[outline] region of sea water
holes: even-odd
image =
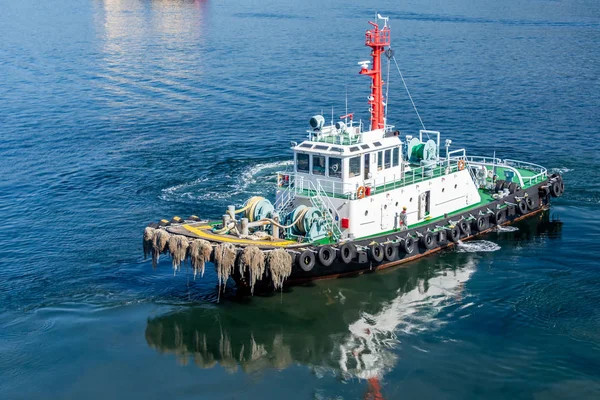
[[[600,399],[600,195],[599,79],[600,3],[591,0],[561,1],[398,2],[318,1],[62,0],[52,2],[4,0],[0,1],[0,395],[4,399],[206,398],[357,399],[380,392],[384,398]],[[320,282],[264,297],[237,299],[230,288],[217,305],[216,277],[210,264],[203,279],[184,268],[174,278],[168,257],[155,270],[142,255],[141,230],[149,222],[178,215],[218,218],[226,208],[256,194],[274,195],[275,172],[291,168],[289,141],[302,141],[311,115],[340,116],[349,111],[366,121],[369,80],[360,74],[357,62],[369,58],[363,34],[377,13],[390,17],[394,52],[426,128],[440,130],[456,150],[467,146],[469,154],[528,160],[564,174],[566,192],[547,214],[518,223],[516,231],[502,230],[399,268],[355,278]],[[404,134],[416,135],[421,127],[395,68],[390,71],[389,122]]]

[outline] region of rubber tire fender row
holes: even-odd
[[[308,249],[301,252],[297,260],[298,265],[303,271],[308,272],[312,270],[316,262],[315,252],[311,250]]]
[[[409,236],[403,239],[402,240],[402,247],[405,253],[408,255],[412,254],[414,251],[414,239],[411,237]]]
[[[319,249],[317,253],[317,257],[320,264],[326,267],[328,267],[334,262],[335,258],[335,249],[329,246],[320,246]]]
[[[398,257],[398,248],[397,244],[393,243],[386,243],[384,246],[384,256],[387,261],[395,261]]]
[[[469,222],[466,220],[464,219],[460,221],[458,225],[460,229],[461,232],[467,237],[471,235],[471,228]]]
[[[475,228],[477,231],[478,232],[484,231],[487,227],[487,223],[486,219],[482,214],[475,219],[473,224]]]
[[[457,224],[454,227],[450,228],[449,235],[449,239],[453,242],[455,243],[459,241],[460,239],[460,229]]]
[[[383,261],[384,257],[384,246],[379,243],[375,243],[370,245],[369,244],[368,251],[370,260],[378,263]]]
[[[434,236],[433,232],[430,231],[426,231],[420,239],[420,241],[423,246],[426,250],[431,250],[436,244],[435,236]]]
[[[344,243],[340,248],[338,256],[341,261],[346,264],[350,263],[356,256],[356,246],[352,243]]]
[[[521,215],[525,215],[527,212],[527,208],[528,208],[526,203],[524,200],[520,200],[518,203],[518,208]]]

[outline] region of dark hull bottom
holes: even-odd
[[[550,207],[550,196],[544,188],[548,182],[544,182],[480,207],[450,217],[442,221],[437,221],[411,229],[389,233],[381,236],[352,242],[357,248],[356,256],[350,262],[346,263],[342,261],[338,250],[335,251],[337,255],[331,265],[326,266],[316,262],[309,271],[302,267],[299,259],[300,253],[296,254],[291,274],[285,282],[285,286],[298,285],[317,280],[353,276],[376,271],[400,265],[437,252],[441,250],[454,247],[456,243],[450,240],[449,230],[447,236],[447,243],[440,244],[436,241],[433,248],[426,249],[419,238],[429,230],[433,230],[437,227],[449,225],[450,221],[455,223],[464,218],[470,218],[471,234],[461,232],[459,240],[464,241],[491,232],[498,226],[509,225],[518,221],[536,215]],[[391,258],[380,261],[375,260],[368,246],[377,243],[387,243],[396,242],[397,249]],[[524,197],[526,192],[532,202],[531,207],[524,212],[519,210],[515,197]],[[409,235],[414,238],[414,245],[411,252],[407,252],[402,245],[402,240]],[[237,273],[233,276],[239,291],[247,288],[246,280]],[[270,285],[263,281],[258,281],[256,289],[260,291],[268,291]],[[474,219],[480,216],[484,218],[484,224],[478,230]],[[498,223],[495,214],[499,205],[503,211],[502,218]],[[320,247],[306,247],[316,254]]]

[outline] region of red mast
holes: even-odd
[[[381,56],[385,51],[384,47],[390,45],[390,28],[385,26],[380,30],[378,24],[368,21],[374,28],[366,32],[366,40],[365,44],[372,49],[371,55],[373,60],[371,69],[369,69],[365,63],[359,74],[368,75],[372,78],[371,94],[369,101],[371,116],[371,130],[380,129],[385,127],[384,116],[385,118],[385,111],[383,103],[383,84],[381,72]]]

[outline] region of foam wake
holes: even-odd
[[[459,242],[457,247],[457,251],[460,252],[472,253],[481,252],[492,252],[502,249],[499,245],[493,242],[484,240],[474,240],[476,241],[471,241],[463,243],[464,242]]]

